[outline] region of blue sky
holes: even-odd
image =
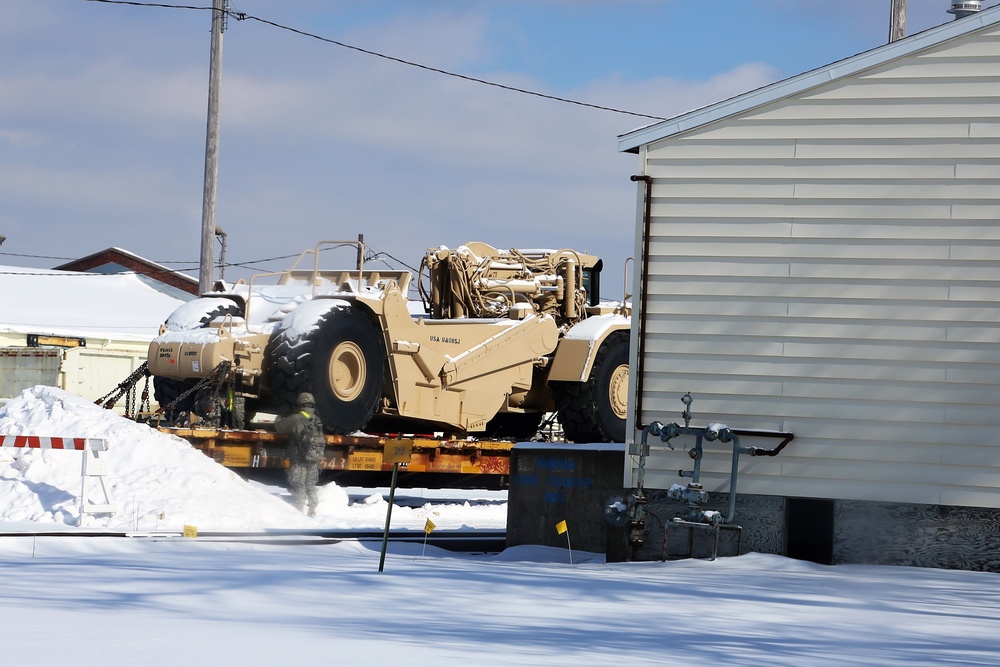
[[[374,247],[415,267],[426,248],[480,240],[502,247],[571,247],[606,257],[608,296],[620,295],[622,266],[633,247],[636,157],[617,153],[616,136],[646,124],[649,120],[512,93],[404,66],[251,21],[230,21],[224,40],[218,222],[228,234],[227,261],[240,263],[297,253],[323,239],[364,237]],[[199,255],[210,25],[209,12],[120,6],[75,0],[0,0],[0,236],[0,264],[46,268],[114,245],[177,267],[193,268]],[[409,1],[232,0],[233,10],[396,57],[521,88],[667,118],[876,47],[887,41],[890,0],[551,1]],[[948,0],[908,0],[909,34],[950,21]],[[289,260],[255,263],[259,271],[284,268]],[[253,269],[229,267],[226,278],[249,277]]]

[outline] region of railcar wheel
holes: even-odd
[[[555,387],[558,416],[566,437],[573,442],[624,442],[626,425],[629,370],[628,366],[629,338],[627,332],[617,332],[610,335],[598,351],[588,380],[582,383],[560,382]]]

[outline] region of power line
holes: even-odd
[[[579,101],[529,90],[418,63],[356,46],[262,18],[241,12],[230,11],[229,15],[239,21],[249,20],[306,37],[345,48],[400,64],[459,79],[522,94],[579,106],[589,108],[661,121],[667,118]],[[195,10],[213,10],[213,7],[208,7],[159,3],[138,2],[133,0],[84,0],[99,3],[164,8]]]
[[[666,120],[666,118],[599,105],[551,95],[499,83],[446,70],[425,65],[351,45],[257,17],[249,15],[237,15],[237,20],[252,20],[297,34],[398,63],[436,73],[513,92],[600,110],[658,120]]]
[[[86,0],[84,1],[106,4],[125,5],[141,7],[163,8],[172,9],[201,10],[207,10],[211,11],[215,8],[211,6],[197,6],[162,3],[142,2],[130,0]]]
[[[33,276],[60,277],[85,276],[109,276],[136,275],[138,272],[130,271],[107,273],[103,273],[83,271],[83,272],[56,270],[49,272],[15,271],[0,271],[0,275]]]
[[[80,258],[70,257],[48,256],[42,255],[24,254],[5,252],[0,252],[0,256],[22,257],[27,258],[61,260],[74,261]]]
[[[369,244],[366,247],[376,252],[368,254],[365,258],[365,262],[374,261],[382,261],[388,265],[388,263],[382,258],[387,257],[415,274],[419,272],[417,269],[409,265],[386,251],[380,251]]]
[[[300,257],[301,253],[294,253],[285,255],[238,262],[227,262],[226,267],[253,268],[252,265]],[[166,266],[172,266],[171,270],[177,272],[198,270],[199,263],[191,260],[145,260]],[[67,261],[77,261],[79,257],[70,257],[0,252],[0,256],[6,256],[39,259],[47,259]],[[343,245],[320,248],[320,252],[348,246]],[[122,275],[120,274],[104,273],[99,275]],[[221,263],[216,263],[216,268],[220,267]],[[133,273],[126,270],[122,274]]]

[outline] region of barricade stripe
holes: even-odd
[[[17,435],[16,436],[0,436],[0,447],[8,447],[38,449],[50,449],[84,451],[88,449],[96,451],[107,451],[105,440],[98,438],[74,438]]]

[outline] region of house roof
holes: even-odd
[[[807,72],[682,115],[640,128],[619,136],[619,151],[637,153],[639,147],[773,102],[912,54],[1000,22],[1000,6],[994,6],[962,19],[955,20],[812,71]]]
[[[123,269],[140,274],[146,277],[182,291],[197,296],[199,283],[198,279],[185,275],[158,263],[148,260],[122,248],[112,247],[55,267],[54,270],[86,272],[108,266],[112,271],[95,271],[99,273],[118,273]]]
[[[4,294],[4,306],[0,311],[0,333],[13,333],[76,336],[106,340],[124,340],[147,341],[157,335],[159,326],[183,301],[162,293],[144,283],[136,274],[112,275],[0,266],[0,293]]]

